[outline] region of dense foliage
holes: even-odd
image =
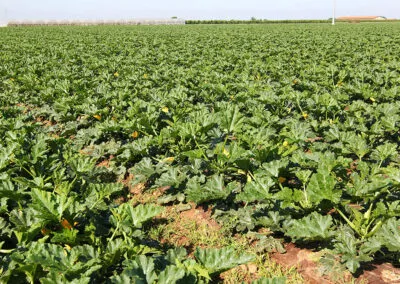
[[[162,212],[166,204],[193,202],[212,206],[216,220],[240,233],[268,228],[278,237],[304,245],[331,250],[350,271],[356,272],[362,263],[378,259],[398,263],[400,247],[400,171],[399,167],[400,79],[400,24],[308,25],[267,25],[148,27],[87,27],[7,28],[0,30],[0,242],[0,282],[84,283],[99,282],[127,283],[134,280],[140,283],[206,282],[225,270],[251,260],[251,255],[238,255],[234,248],[198,248],[190,258],[182,248],[164,248],[150,240],[147,223]],[[124,179],[132,174],[131,185],[143,184],[148,191],[162,187],[168,188],[157,204],[131,205]],[[97,167],[106,160],[109,167]]]

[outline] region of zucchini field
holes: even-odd
[[[13,27],[0,29],[0,283],[236,283],[299,283],[301,277],[283,269],[279,273],[265,272],[269,255],[283,253],[287,244],[319,253],[325,272],[340,269],[348,272],[353,280],[372,264],[380,263],[399,264],[400,254],[400,130],[400,23],[364,23],[360,24],[310,24],[58,27]],[[203,214],[203,225],[183,226],[191,211]],[[245,267],[249,277],[241,277],[239,267]],[[207,233],[203,239],[199,228],[204,225]]]

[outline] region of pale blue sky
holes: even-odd
[[[0,17],[7,15],[8,20],[17,20],[84,19],[118,19],[141,18],[167,18],[174,16],[185,19],[248,19],[252,17],[267,19],[325,19],[331,17],[333,0],[248,0],[244,1],[234,0],[114,0],[6,0],[0,0]],[[380,15],[392,18],[400,18],[400,0],[337,0],[337,16],[354,15]]]

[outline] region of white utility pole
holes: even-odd
[[[333,0],[333,14],[332,21],[332,25],[335,25],[336,9],[336,0]]]

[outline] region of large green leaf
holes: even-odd
[[[200,185],[195,179],[189,180],[185,193],[187,194],[188,199],[198,203],[220,199],[226,198],[238,185],[234,181],[225,186],[224,177],[223,175],[213,175],[204,185]]]
[[[70,278],[89,276],[93,273],[101,268],[101,261],[99,257],[99,253],[91,246],[87,245],[74,247],[69,250],[59,245],[52,244],[32,243],[26,259],[26,263],[31,263],[42,266],[45,271],[49,271],[56,272]]]
[[[37,189],[32,189],[31,193],[32,199],[32,207],[36,213],[36,217],[43,219],[43,221],[48,222],[55,221],[59,221],[62,219],[64,211],[66,211],[68,207],[72,205],[74,201],[73,197],[68,197],[64,195],[60,196],[53,193]]]
[[[89,185],[87,197],[85,199],[85,206],[90,210],[96,209],[97,210],[106,210],[108,207],[106,201],[114,194],[121,191],[123,187],[122,183],[109,183],[95,184],[93,183]]]
[[[181,268],[179,268],[175,266],[169,265],[171,266],[168,266],[159,274],[158,281],[159,284],[169,284],[169,283],[173,284],[182,279],[185,275],[185,271]]]
[[[331,238],[335,233],[333,230],[333,221],[331,215],[326,215],[324,216],[316,212],[312,212],[311,214],[301,219],[297,220],[290,220],[284,224],[285,234],[289,236],[295,240],[299,240],[299,239],[315,241],[316,240],[327,240]]]
[[[319,204],[323,200],[327,200],[333,203],[339,203],[342,194],[340,190],[335,190],[336,181],[334,177],[327,174],[317,173],[312,175],[310,179],[309,183],[306,189],[309,199],[312,203]]]
[[[147,205],[140,204],[135,207],[127,203],[125,203],[112,210],[113,214],[112,218],[114,218],[116,223],[121,222],[124,224],[133,228],[140,228],[144,222],[145,222],[158,215],[163,211],[162,207],[151,204],[145,204]]]
[[[394,252],[399,252],[400,250],[400,221],[395,218],[391,218],[379,229],[372,239],[368,242],[370,247],[373,243],[375,243],[374,247],[377,247],[376,243],[379,243],[381,247],[382,246],[386,247],[389,251]]]
[[[270,199],[273,195],[270,192],[271,187],[275,185],[275,182],[271,179],[273,178],[266,177],[262,177],[258,178],[258,177],[253,181],[247,182],[245,188],[244,186],[244,191],[239,194],[236,195],[236,200],[239,201],[251,202],[258,201],[266,200]]]
[[[211,274],[215,273],[219,273],[225,271],[234,267],[254,260],[255,256],[246,253],[242,253],[238,252],[235,248],[228,247],[219,249],[215,248],[209,248],[203,249],[197,248],[195,252],[195,257],[205,268],[209,270]]]

